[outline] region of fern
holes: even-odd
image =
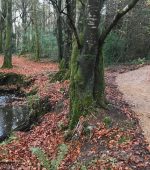
[[[63,145],[60,145],[58,155],[57,153],[57,158],[51,161],[51,168],[52,166],[51,170],[57,170],[57,169],[64,158],[65,155],[67,154],[68,150],[67,146],[65,144],[61,144]]]
[[[65,144],[61,144],[59,148],[59,149],[56,159],[51,160],[51,161],[49,160],[47,155],[46,155],[42,149],[37,147],[38,148],[31,148],[32,153],[36,156],[43,166],[44,167],[48,170],[57,170],[61,163],[64,158],[65,155],[67,154],[68,150],[67,146]]]
[[[14,141],[15,140],[17,140],[17,138],[13,132],[9,137],[9,138],[0,143],[0,145],[6,145]]]
[[[32,153],[36,156],[43,166],[44,167],[48,170],[50,170],[51,165],[48,159],[48,157],[44,152],[44,151],[37,147],[33,148],[31,148]]]

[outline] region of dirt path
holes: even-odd
[[[150,145],[150,66],[145,66],[141,68],[137,70],[136,70],[121,74],[120,73],[116,79],[117,85],[118,83],[119,90],[123,93],[124,97],[124,98],[128,103],[132,105],[132,109],[136,112],[139,118],[140,122],[140,124],[144,132],[144,134]]]

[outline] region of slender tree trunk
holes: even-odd
[[[3,30],[2,29],[2,24],[1,26],[2,22],[0,17],[0,53],[4,52],[3,51],[3,44],[2,46],[3,41],[2,34]]]
[[[45,0],[43,0],[43,15],[42,19],[43,17],[42,24],[42,30],[45,34],[46,28],[46,6],[45,2],[46,4]]]
[[[38,24],[37,11],[37,1],[35,0],[33,0],[33,24],[35,32],[35,59],[36,61],[40,60],[40,41],[39,28]]]
[[[4,52],[5,44],[5,37],[7,37],[3,34],[5,34],[5,28],[6,30],[5,25],[6,14],[7,12],[6,5],[6,1],[2,0],[1,1],[1,6],[2,16],[0,18],[0,51],[1,53]]]
[[[0,53],[2,53],[2,16],[0,14]],[[0,1],[0,11],[2,11],[2,4],[1,0]]]
[[[6,33],[5,48],[5,53],[3,65],[2,67],[5,68],[12,68],[12,0],[7,0],[6,3],[7,10],[6,21]]]
[[[56,11],[57,9],[57,35],[58,49],[58,58],[60,63],[63,57],[63,36],[62,29],[63,31],[62,24],[62,17],[60,11],[59,12],[57,8]],[[58,0],[58,6],[59,10],[61,10],[62,2],[62,0]]]
[[[64,30],[65,34],[64,35],[64,55],[63,53],[64,59],[63,57],[64,61],[64,66],[63,64],[64,69],[68,69],[69,67],[69,63],[71,58],[72,46],[73,31],[70,26],[70,19],[69,21],[68,17],[66,17],[66,28]],[[67,14],[70,18],[71,19],[73,24],[75,25],[76,7],[76,2],[77,1],[73,0],[71,2],[68,0],[66,0]]]
[[[27,5],[26,4],[27,2],[23,0],[21,1],[22,5],[21,3],[22,7],[21,5],[22,11],[22,26],[23,30],[22,43],[22,49],[21,54],[24,54],[27,50],[27,34],[26,36],[27,32]]]

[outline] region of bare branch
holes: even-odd
[[[69,22],[71,29],[72,29],[77,42],[78,48],[81,49],[81,45],[79,36],[77,30],[76,26],[75,26],[74,22],[70,16],[66,13],[64,12],[64,8],[63,10],[59,9],[57,2],[54,0],[48,0],[51,1],[52,4],[59,14],[65,14],[63,15],[67,16],[68,20],[69,18]]]

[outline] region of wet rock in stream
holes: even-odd
[[[25,122],[28,122],[29,113],[29,109],[25,101],[24,102],[24,98],[17,96],[13,94],[0,94],[0,142],[7,138],[12,131],[17,129],[18,127],[22,127],[23,124],[25,124]]]

